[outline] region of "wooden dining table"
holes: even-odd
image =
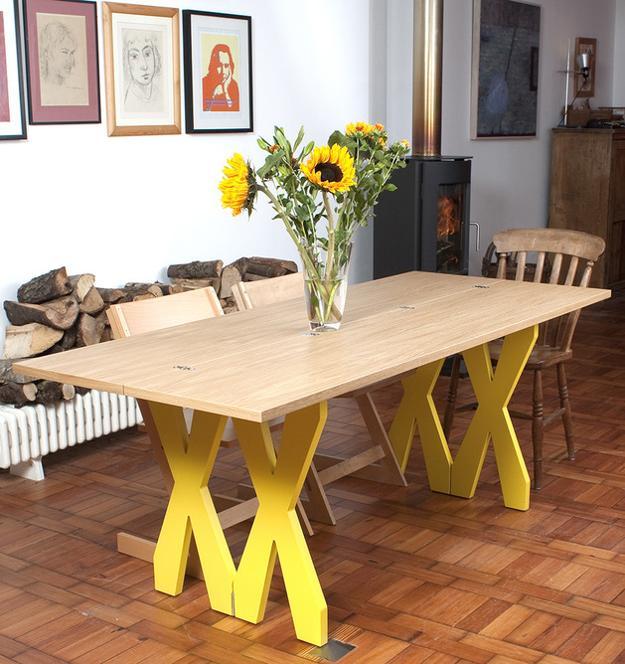
[[[174,596],[182,592],[191,536],[195,541],[212,609],[254,623],[262,621],[277,554],[297,635],[303,641],[322,646],[328,639],[327,605],[295,509],[326,420],[328,399],[401,375],[404,391],[388,434],[396,455],[404,469],[418,429],[431,490],[470,499],[474,494],[489,443],[493,444],[504,504],[512,509],[528,510],[530,501],[530,480],[507,406],[536,341],[539,324],[610,297],[607,290],[416,272],[351,286],[344,322],[338,332],[310,333],[303,302],[299,299],[16,363],[13,369],[27,375],[130,396],[146,402],[175,481],[153,557],[155,589]],[[238,566],[230,553],[208,486],[227,417],[232,419],[259,505]],[[453,460],[431,395],[446,357],[462,354],[479,404]],[[285,416],[279,449],[277,453],[268,421]],[[488,342],[504,337],[504,346],[495,368],[491,362]],[[182,407],[195,409],[192,426],[188,434]]]

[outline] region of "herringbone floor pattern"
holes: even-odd
[[[546,484],[526,514],[503,509],[492,454],[488,459],[475,499],[469,501],[432,494],[427,490],[418,442],[411,460],[407,490],[351,479],[334,484],[329,491],[339,521],[335,528],[316,526],[317,533],[309,542],[329,605],[332,633],[358,647],[341,661],[345,664],[427,664],[530,662],[546,664],[625,662],[625,317],[625,296],[621,295],[583,314],[570,375],[579,453],[575,463],[565,460],[562,430],[556,423],[546,432]],[[127,433],[46,458],[47,481],[35,484],[0,473],[0,662],[106,664],[214,662],[220,664],[292,664],[308,662],[304,645],[295,639],[280,578],[276,575],[265,622],[255,627],[211,611],[202,582],[189,580],[182,595],[174,599],[153,591],[150,565],[115,553],[115,533],[121,529],[144,535],[156,535],[166,499],[144,434]],[[333,402],[322,448],[337,453],[361,447],[367,441],[364,428],[351,402]],[[226,491],[245,478],[237,449],[220,451],[216,487]],[[375,396],[389,421],[399,391],[395,388]],[[525,376],[515,399],[517,406],[529,404],[530,376]],[[528,424],[520,422],[517,428],[528,460],[532,458]],[[228,531],[233,551],[240,552],[246,528]],[[458,417],[455,430],[459,436],[470,415]],[[546,385],[547,400],[556,396],[552,377]],[[471,395],[468,380],[462,383],[464,397]],[[444,396],[445,380],[441,380],[439,397]]]

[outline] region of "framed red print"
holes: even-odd
[[[97,123],[101,121],[100,109],[96,3],[86,0],[24,0],[27,73],[29,97],[29,120],[31,124],[54,124]]]
[[[16,0],[0,0],[0,140],[26,139],[26,126],[21,68],[21,56],[19,24],[18,18],[19,12]]]
[[[185,79],[186,133],[223,132],[253,132],[252,63],[251,17],[190,10],[184,10],[183,15],[183,27]]]

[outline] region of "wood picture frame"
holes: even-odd
[[[24,89],[22,71],[21,39],[19,17],[19,6],[17,0],[0,0],[0,140],[19,140],[27,138]]]
[[[252,25],[252,20],[250,16],[190,10],[183,10],[183,34],[185,82],[185,128],[187,133],[208,133],[253,132]]]
[[[538,102],[540,74],[541,6],[533,3],[517,0],[474,0],[473,11],[472,89],[471,102],[471,140],[536,138],[538,130]]]
[[[597,51],[597,39],[593,38],[577,37],[575,44],[575,63],[574,65],[576,85],[575,89],[578,98],[590,98],[595,96],[596,63]],[[577,73],[579,69],[577,57],[586,52],[590,53],[591,57],[591,61],[590,74],[585,81],[581,73]]]
[[[104,2],[103,7],[105,77],[106,81],[107,123],[109,136],[126,136],[181,134],[180,66],[179,9],[160,7]]]
[[[97,20],[97,4],[92,0],[23,0],[23,8],[25,32],[26,72],[29,102],[28,109],[30,124],[84,124],[101,122]]]

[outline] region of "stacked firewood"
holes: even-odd
[[[111,340],[111,332],[106,313],[109,305],[163,296],[207,286],[215,288],[226,314],[236,309],[231,288],[237,282],[270,278],[297,272],[297,265],[292,261],[259,257],[243,257],[225,267],[222,260],[201,261],[169,266],[167,273],[172,284],[130,282],[119,288],[102,288],[95,285],[95,276],[91,273],[68,276],[65,266],[36,277],[19,287],[16,301],[4,301],[4,309],[10,324],[5,330],[4,359],[0,359],[0,402],[21,406],[31,403],[51,404],[64,399],[72,399],[77,392],[87,392],[81,388],[46,380],[33,381],[12,371],[12,363],[17,360],[50,354]]]
[[[111,339],[111,332],[105,310],[113,303],[154,297],[181,291],[180,287],[156,283],[129,283],[123,288],[97,288],[94,274],[67,275],[65,266],[36,277],[19,287],[16,301],[4,301],[4,309],[10,324],[5,330],[4,359],[0,359],[0,402],[21,406],[31,403],[51,404],[64,399],[72,399],[76,393],[87,391],[70,385],[56,383],[52,381],[33,381],[12,371],[12,363],[20,359],[61,352],[76,347],[88,346]]]
[[[232,287],[237,283],[243,281],[252,281],[282,276],[297,272],[297,265],[294,261],[254,256],[256,257],[242,257],[225,266],[221,260],[207,261],[195,261],[190,263],[170,265],[166,274],[173,284],[185,290],[212,286],[219,295],[223,309],[227,313],[237,309],[232,294]]]

